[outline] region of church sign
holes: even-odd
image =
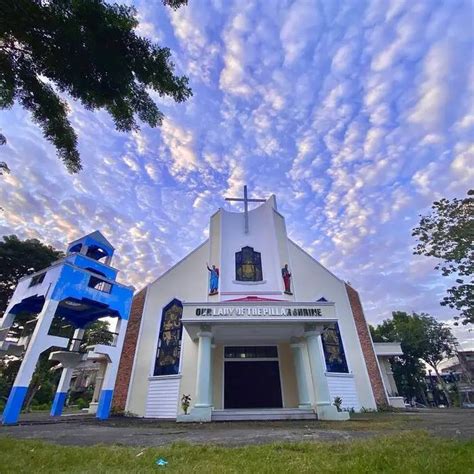
[[[303,304],[297,305],[231,305],[223,303],[219,304],[193,303],[184,303],[184,309],[183,320],[213,319],[256,318],[276,318],[280,319],[295,318],[335,319],[334,305],[330,304],[322,305]]]

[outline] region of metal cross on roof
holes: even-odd
[[[244,230],[246,234],[249,232],[248,211],[248,203],[251,202],[266,202],[266,199],[260,199],[248,198],[247,187],[247,185],[244,185],[244,197],[242,198],[225,198],[226,201],[235,201],[244,202]]]

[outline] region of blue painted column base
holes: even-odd
[[[3,412],[2,421],[3,424],[17,424],[19,417],[23,404],[25,398],[27,393],[28,387],[17,386],[13,386],[13,387],[9,395],[8,400]]]
[[[66,399],[67,395],[67,392],[56,392],[53,402],[50,414],[52,416],[61,416]]]
[[[113,390],[102,390],[100,396],[96,416],[99,419],[104,420],[109,418],[111,406],[112,402]]]

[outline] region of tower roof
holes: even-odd
[[[106,246],[111,248],[114,249],[113,245],[110,243],[100,231],[97,230],[85,236],[96,241],[99,243],[101,243]]]
[[[115,249],[112,245],[103,235],[100,231],[97,230],[80,238],[68,244],[68,252],[73,251],[79,251],[75,248],[80,248],[82,244],[88,247],[97,247],[101,249],[105,254],[110,256],[113,255]]]

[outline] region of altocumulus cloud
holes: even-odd
[[[223,196],[240,192],[246,182],[255,195],[277,194],[280,209],[287,219],[290,237],[361,292],[369,319],[373,324],[389,316],[392,309],[425,311],[449,321],[453,315],[438,303],[449,283],[433,271],[434,261],[412,255],[411,231],[432,201],[440,197],[462,196],[474,180],[473,159],[474,117],[472,107],[474,78],[469,60],[473,45],[471,22],[473,13],[470,1],[315,1],[309,0],[252,2],[197,0],[173,13],[155,2],[136,1],[141,22],[139,33],[170,47],[179,73],[188,74],[195,94],[187,103],[178,105],[156,97],[167,118],[160,129],[143,128],[138,132],[126,135],[116,132],[109,117],[103,112],[91,113],[72,102],[71,118],[78,132],[84,171],[74,177],[67,174],[29,116],[18,107],[0,115],[0,126],[10,142],[0,149],[1,159],[8,162],[13,174],[2,178],[0,228],[2,234],[17,233],[21,238],[36,237],[59,248],[84,233],[100,228],[116,246],[121,279],[139,287],[157,276],[207,237],[208,216],[224,204]]]

